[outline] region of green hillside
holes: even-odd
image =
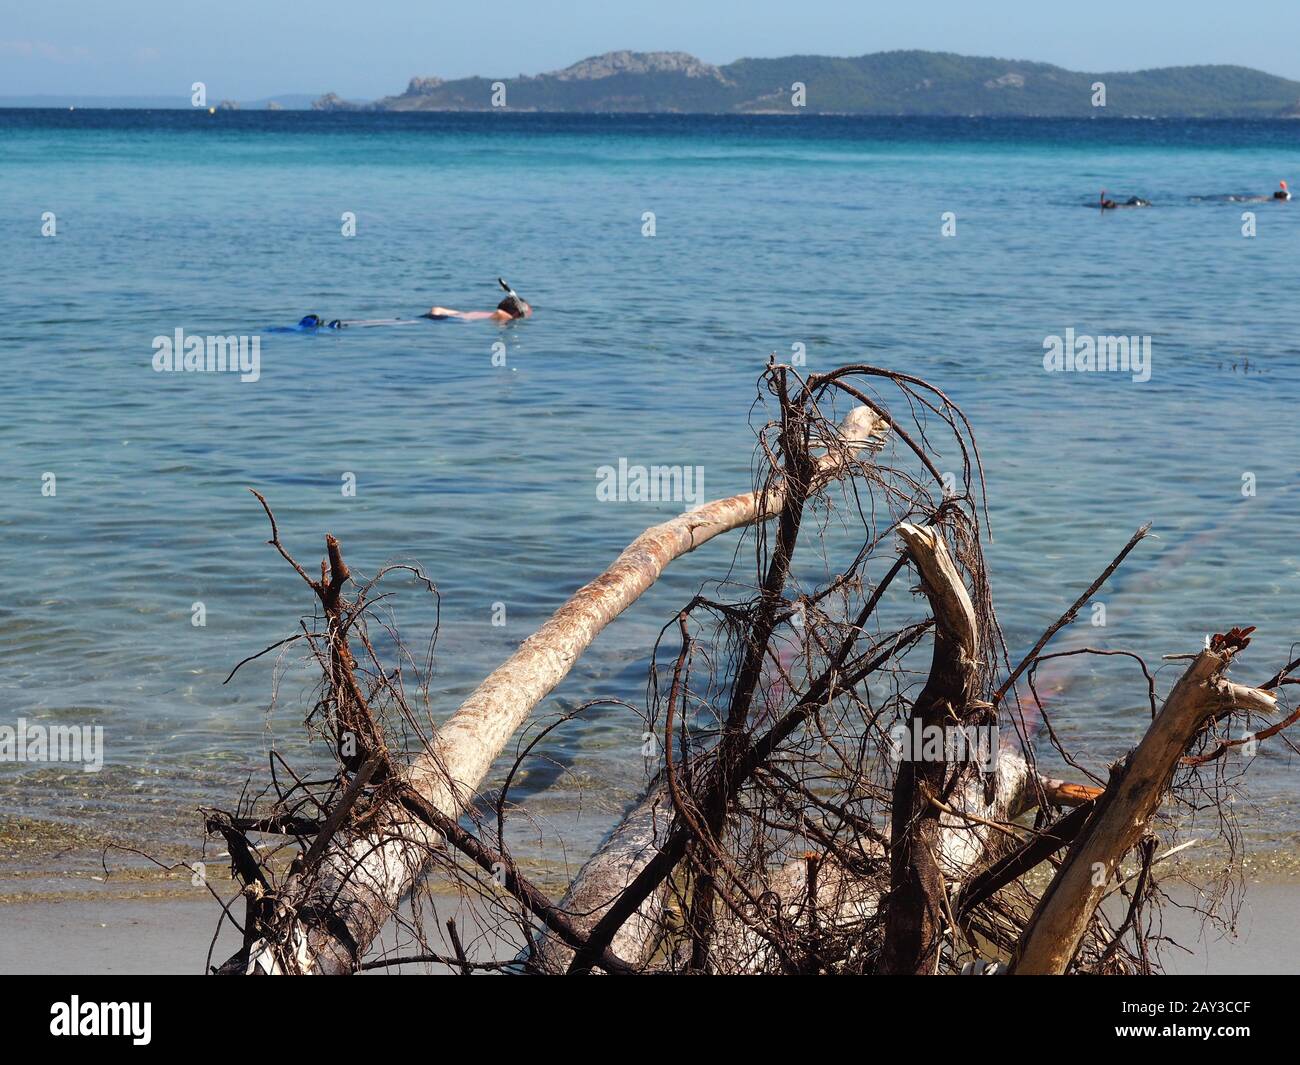
[[[1132,72],[1084,73],[1040,63],[919,51],[896,51],[851,58],[808,56],[740,60],[717,68],[684,53],[616,52],[584,60],[564,70],[530,77],[412,78],[406,92],[368,104],[349,104],[330,95],[317,103],[319,109],[370,109],[399,111],[491,111],[494,82],[504,83],[508,110],[561,112],[836,113],[895,115],[933,115],[1293,117],[1300,111],[1300,83],[1240,66],[1188,66]],[[807,104],[801,109],[792,105],[792,86],[804,84]],[[1094,107],[1092,85],[1105,83],[1106,107]]]

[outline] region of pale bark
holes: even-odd
[[[631,883],[664,841],[673,819],[673,806],[666,788],[660,785],[652,788],[623,819],[574,879],[559,906],[581,931],[589,932],[619,893]],[[662,928],[663,891],[652,894],[620,929],[609,945],[615,956],[635,966],[645,965],[651,959]],[[564,974],[575,953],[555,936],[547,932],[538,937],[533,962],[535,968],[545,973]]]
[[[921,575],[925,592],[930,602],[937,625],[950,636],[959,657],[955,663],[942,663],[945,669],[955,668],[966,674],[978,667],[979,641],[977,621],[970,596],[940,532],[936,527],[901,523],[897,530]]]
[[[764,492],[749,492],[709,503],[649,529],[636,538],[604,573],[580,589],[498,669],[491,673],[435,733],[429,750],[411,765],[408,780],[443,815],[458,817],[509,740],[536,707],[567,674],[598,633],[651,586],[670,562],[724,533],[779,514],[785,495],[779,483]],[[299,909],[309,927],[305,952],[311,972],[352,972],[390,915],[426,868],[429,851],[441,843],[436,831],[394,808],[382,831],[338,841],[324,856],[316,885]],[[866,406],[852,409],[832,437],[822,441],[817,478],[819,483],[853,472],[853,459],[866,448],[878,447],[886,432],[885,421]],[[281,971],[273,950],[259,942],[251,953],[249,969]]]
[[[1097,802],[1097,806],[1069,850],[1063,864],[1040,901],[1023,938],[1013,972],[1028,975],[1065,973],[1122,858],[1139,842],[1168,791],[1177,765],[1198,732],[1210,719],[1233,708],[1270,712],[1275,709],[1275,698],[1266,691],[1232,683],[1222,676],[1230,658],[1207,649],[1199,654],[1171,692],[1137,748],[1128,757]]]

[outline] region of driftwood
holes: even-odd
[[[992,798],[984,798],[985,781],[969,773],[944,807],[927,804],[927,816],[936,826],[930,838],[935,871],[951,891],[981,861],[996,822],[1023,811],[1034,801],[1030,782],[1037,778],[1013,742],[1005,744],[999,752]],[[572,913],[604,914],[615,897],[645,869],[665,841],[672,806],[666,785],[658,781],[580,872],[561,905]],[[855,882],[835,860],[800,858],[776,870],[765,887],[792,923],[819,918],[834,922],[841,931],[876,914],[881,893],[876,887]],[[905,524],[898,529],[909,557],[917,567],[941,629],[954,634],[951,641],[936,641],[936,657],[954,655],[957,670],[976,670],[978,640],[974,607],[942,538],[933,530]],[[724,972],[758,972],[776,964],[768,945],[734,914],[723,919],[719,955]],[[618,931],[619,956],[647,958],[660,929],[652,917],[657,906],[652,895],[651,909],[641,911]],[[551,936],[540,941],[539,958],[543,971],[562,972],[573,955]],[[866,855],[882,861],[885,849],[867,838],[855,841]],[[820,869],[812,896],[808,889],[810,871]],[[1061,781],[1047,782],[1066,789]]]
[[[780,412],[759,434],[762,463],[756,490],[707,504],[643,532],[600,577],[581,588],[429,736],[364,632],[372,581],[355,582],[332,536],[317,581],[284,550],[271,511],[272,543],[313,589],[325,619],[303,631],[322,673],[322,695],[313,713],[335,750],[339,770],[333,781],[278,785],[274,810],[209,814],[209,828],[225,838],[248,903],[244,946],[222,972],[346,973],[387,962],[366,957],[386,923],[397,918],[400,904],[434,869],[519,926],[526,946],[519,956],[489,963],[470,959],[454,924],[447,928],[453,954],[415,953],[463,972],[505,967],[536,972],[957,973],[984,954],[998,955],[1023,973],[1154,971],[1140,916],[1159,892],[1153,832],[1161,803],[1196,786],[1197,773],[1241,744],[1226,732],[1241,715],[1270,714],[1297,661],[1257,689],[1229,681],[1224,674],[1251,630],[1232,630],[1196,657],[1157,715],[1153,675],[1133,652],[1088,648],[1047,654],[1047,646],[1147,534],[1145,525],[1013,669],[1003,646],[982,558],[978,453],[963,416],[940,391],[909,376],[859,365],[800,380],[789,367],[771,366],[764,378]],[[654,679],[647,714],[662,736],[665,765],[556,903],[524,875],[506,849],[504,793],[493,840],[475,830],[477,796],[506,746],[605,626],[649,588],[671,561],[726,532],[744,527],[756,549],[751,598],[719,603],[698,594],[674,619],[680,645],[668,685]],[[1145,674],[1154,718],[1145,738],[1103,786],[1046,777],[1035,765],[1034,747],[1040,727],[1072,765],[1039,701],[1034,677],[1041,663],[1083,654],[1128,656]],[[795,554],[824,536],[833,487],[858,545],[852,558],[810,589],[795,568]],[[905,735],[992,733],[993,764],[969,750],[897,750],[889,737],[901,726]],[[291,835],[298,850],[285,876],[245,837],[266,832]],[[1122,860],[1136,854],[1140,871],[1120,882],[1130,908],[1117,926],[1101,906]],[[957,482],[940,473],[935,420],[960,458]],[[901,391],[911,424],[895,418],[873,388],[882,383]],[[403,763],[388,735],[395,724],[417,738],[417,755]],[[898,595],[895,579],[912,569],[924,601]],[[907,656],[930,642],[929,668],[918,670]],[[852,407],[838,424],[821,411],[838,400]],[[1041,897],[1028,876],[1046,865],[1051,876]],[[1258,733],[1264,739],[1300,719],[1298,712]]]
[[[561,908],[574,916],[585,931],[589,931],[617,897],[638,875],[664,842],[673,817],[672,801],[666,788],[660,784],[653,787],[629,812],[592,857],[581,869],[560,904]],[[664,893],[656,892],[648,898],[617,932],[610,945],[615,955],[636,965],[646,965],[652,958],[664,920]],[[524,957],[538,972],[561,975],[573,960],[574,951],[552,934],[538,937],[533,958]]]
[[[1110,782],[1072,845],[1064,865],[1044,895],[1025,934],[1013,972],[1026,975],[1061,974],[1068,968],[1090,919],[1103,898],[1121,860],[1139,842],[1167,792],[1179,761],[1208,720],[1235,709],[1272,713],[1277,702],[1270,692],[1233,683],[1223,677],[1232,655],[1208,650],[1199,654],[1171,692],[1140,745],[1114,771]]]
[[[780,485],[711,502],[641,533],[602,575],[580,589],[498,669],[492,672],[433,736],[429,751],[409,768],[409,786],[443,816],[457,817],[472,798],[497,756],[540,701],[561,681],[601,630],[647,590],[670,562],[722,534],[779,514],[785,496]],[[337,841],[322,858],[312,892],[298,903],[299,914],[328,916],[319,922],[309,919],[303,938],[294,937],[295,955],[289,967],[319,973],[352,972],[402,898],[425,871],[431,850],[442,845],[441,833],[397,807],[381,819],[377,831]],[[852,459],[867,447],[877,447],[886,429],[880,417],[867,406],[852,409],[835,433],[823,437],[816,475],[822,481],[849,471]],[[287,966],[265,939],[253,945],[247,969],[276,973]]]
[[[908,760],[901,762],[894,786],[892,808],[890,906],[885,927],[883,972],[925,974],[936,969],[942,937],[947,891],[945,859],[964,870],[974,863],[983,842],[976,824],[942,838],[940,797],[954,786],[968,792],[976,784],[972,767],[959,769],[960,779],[950,782],[950,768],[947,762]],[[951,725],[989,724],[992,707],[981,702],[980,630],[971,599],[941,537],[935,530],[903,525],[898,529],[920,574],[936,620],[933,659],[928,680],[913,706],[908,725],[942,729]],[[982,810],[970,810],[989,820],[1004,818],[1006,801],[996,806],[996,791],[987,816]],[[970,804],[963,801],[953,808],[964,812]],[[959,851],[953,862],[949,851]]]

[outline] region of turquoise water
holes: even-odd
[[[751,486],[754,384],[769,355],[803,344],[813,371],[861,360],[918,374],[945,390],[972,418],[986,465],[994,541],[987,546],[995,599],[1013,654],[1024,650],[1147,519],[1157,528],[1105,598],[1108,624],[1074,638],[1147,656],[1196,650],[1208,629],[1260,626],[1236,676],[1259,683],[1288,658],[1298,627],[1300,480],[1294,399],[1300,349],[1295,292],[1300,206],[1231,202],[1299,176],[1300,128],[1293,124],[138,113],[0,112],[0,350],[6,383],[0,412],[2,724],[15,718],[105,725],[105,771],[0,766],[3,808],[111,833],[197,840],[195,805],[232,803],[245,776],[262,772],[271,738],[293,749],[309,683],[286,660],[272,719],[275,654],[222,682],[236,662],[295,631],[308,591],[274,553],[252,486],[269,497],[287,547],[312,567],[330,530],[361,574],[392,560],[419,561],[442,594],[430,714],[439,718],[641,529],[682,509],[676,504],[597,503],[595,468],[618,462],[702,465],[707,499]],[[612,707],[551,735],[542,766],[516,792],[581,860],[643,778],[640,721]],[[316,335],[261,333],[261,379],[152,371],[155,335],[254,334],[310,313],[360,319],[494,305],[501,273],[537,308],[522,324],[434,323]],[[543,712],[599,696],[642,699],[650,645],[675,608],[733,560],[723,541],[675,564],[659,585],[602,636]],[[1087,668],[1054,719],[1090,766],[1101,769],[1143,731],[1142,678],[1109,658]],[[1151,336],[1152,376],[1044,373],[1043,339],[1065,332]],[[1273,740],[1250,767],[1255,831],[1289,833],[1300,797],[1290,753]],[[393,609],[412,643],[428,638],[433,607],[408,584]],[[1152,199],[1149,211],[1086,210],[1101,189]],[[1242,238],[1242,211],[1256,211],[1258,236]],[[356,213],[356,237],[341,236],[342,213]],[[40,235],[45,211],[56,214],[57,237]],[[940,235],[943,212],[956,214],[956,236]],[[46,472],[57,474],[57,496],[41,495]],[[205,605],[206,627],[191,625],[193,603]]]

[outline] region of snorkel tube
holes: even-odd
[[[499,303],[497,309],[505,311],[510,314],[512,318],[518,318],[525,317],[526,313],[525,304],[504,279],[499,277],[498,284],[507,293],[506,298]]]

